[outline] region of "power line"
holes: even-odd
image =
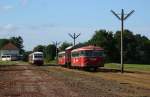
[[[122,9],[121,14],[118,14],[112,10],[111,11],[121,22],[121,50],[120,54],[121,56],[120,55],[121,59],[121,71],[123,74],[124,70],[123,57],[123,39],[124,25],[124,21],[134,13],[136,11],[133,10],[127,14],[124,13],[124,9]]]
[[[81,34],[80,33],[78,34],[75,33],[71,34],[70,33],[68,34],[74,41],[73,45],[75,46],[76,40]]]

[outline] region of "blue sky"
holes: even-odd
[[[111,31],[115,31],[120,29],[120,22],[116,19],[118,18],[114,17],[110,11],[112,9],[119,13],[123,8],[127,12],[131,11],[134,8],[135,12],[130,18],[129,17],[125,23],[125,28],[135,32],[135,34],[138,33],[146,36],[150,38],[150,14],[149,10],[150,8],[149,3],[150,5],[150,0],[1,0],[0,3],[0,38],[8,38],[14,36],[22,36],[24,40],[24,45],[26,50],[32,50],[34,46],[38,45],[39,44],[46,45],[52,43],[52,41],[61,41],[61,42],[65,41],[72,42],[72,40],[68,35],[68,33],[81,33],[81,35],[77,42],[82,42],[86,41],[90,39],[94,33],[95,30],[104,29],[110,30]]]

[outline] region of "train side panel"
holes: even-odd
[[[104,50],[102,48],[93,46],[86,46],[88,47],[84,47],[73,50],[71,53],[72,57],[71,55],[71,66],[80,67],[90,67],[88,68],[93,67],[104,67],[104,53],[103,55]]]

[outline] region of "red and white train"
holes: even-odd
[[[104,65],[104,49],[100,47],[94,46],[85,46],[80,48],[74,49],[72,48],[74,47],[70,47],[65,50],[66,51],[60,52],[58,54],[58,64],[64,66],[78,67],[83,68],[92,68],[97,69],[99,67],[103,67]]]

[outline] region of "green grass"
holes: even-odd
[[[144,64],[124,64],[124,69],[129,71],[133,71],[146,72],[150,72],[150,65],[146,64],[148,65]],[[105,65],[106,68],[116,69],[120,69],[121,68],[120,64],[110,63],[106,64]]]
[[[0,61],[0,65],[22,65],[27,64],[27,62],[19,61]]]
[[[44,61],[45,66],[46,65],[53,65],[57,64],[56,60],[53,60],[48,62]]]

